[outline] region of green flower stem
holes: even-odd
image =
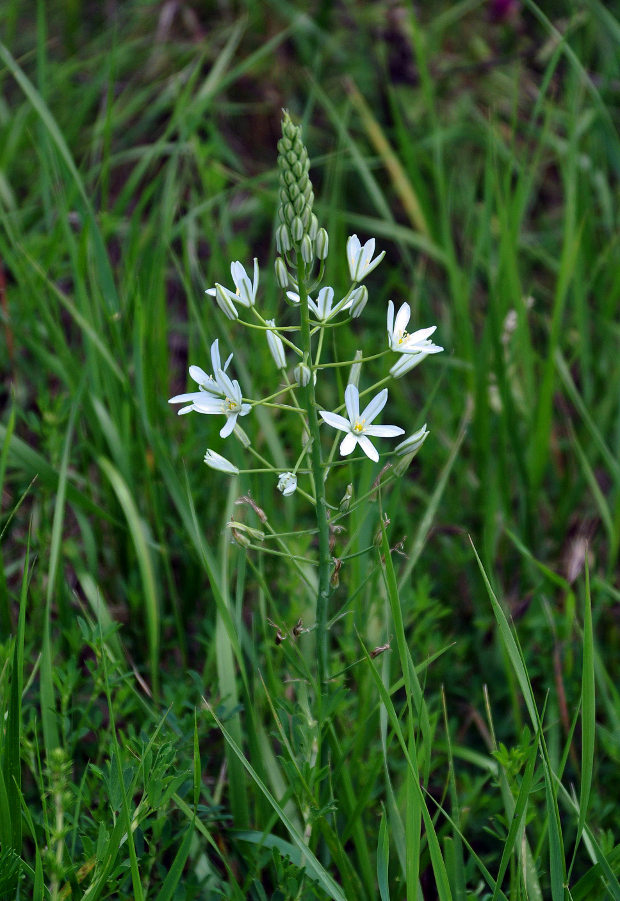
[[[331,558],[329,544],[328,506],[326,500],[318,416],[315,395],[314,380],[311,376],[305,389],[309,431],[312,443],[310,449],[311,467],[313,472],[319,545],[319,574],[316,613],[317,633],[317,662],[319,689],[323,693],[328,669],[328,646],[327,615],[330,587]],[[309,315],[308,294],[306,282],[306,266],[298,253],[297,266],[297,278],[300,301],[299,305],[301,316],[301,341],[303,350],[309,365],[312,370],[312,354]]]
[[[317,366],[318,369],[349,367],[357,363],[363,363],[381,358],[390,353],[391,351],[387,350],[375,354],[362,357],[360,359],[356,359],[339,362],[323,363]],[[376,385],[367,390],[375,390]]]

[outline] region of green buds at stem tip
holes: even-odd
[[[280,206],[278,214],[281,222],[276,237],[279,252],[287,252],[285,229],[294,244],[299,245],[305,235],[314,240],[318,224],[312,213],[314,195],[311,182],[308,174],[310,166],[307,150],[301,138],[301,128],[293,124],[287,111],[284,111],[282,122],[282,137],[278,142],[278,166],[280,170],[279,188]]]

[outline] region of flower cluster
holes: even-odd
[[[211,468],[234,476],[242,472],[272,472],[277,480],[276,488],[285,498],[294,494],[302,477],[306,476],[308,490],[300,493],[314,502],[318,476],[321,486],[337,445],[323,464],[323,451],[310,453],[313,445],[322,444],[320,424],[345,434],[339,441],[339,456],[346,457],[358,449],[373,462],[379,461],[379,452],[372,440],[399,437],[406,432],[401,426],[375,423],[388,401],[387,378],[399,379],[428,356],[444,349],[431,341],[435,326],[408,331],[411,314],[410,304],[403,302],[397,312],[392,299],[387,304],[387,347],[370,349],[372,358],[398,355],[389,367],[389,376],[380,380],[377,386],[359,390],[363,358],[360,350],[353,361],[322,362],[323,332],[327,327],[341,326],[362,315],[369,299],[369,288],[362,282],[383,262],[385,251],[377,253],[374,237],[362,244],[357,235],[349,236],[345,249],[351,283],[343,294],[322,282],[330,242],[326,230],[320,227],[313,211],[314,196],[309,175],[309,160],[299,129],[285,112],[279,149],[279,223],[276,233],[277,258],[276,279],[301,326],[277,327],[275,318],[264,318],[258,301],[259,263],[254,258],[252,279],[240,261],[230,264],[234,291],[219,283],[206,291],[228,319],[262,330],[271,356],[281,378],[281,388],[265,400],[244,398],[238,381],[229,375],[232,353],[222,365],[217,338],[211,345],[211,375],[195,364],[189,367],[189,375],[199,389],[172,397],[170,403],[183,405],[178,414],[193,412],[226,417],[219,434],[225,439],[234,434],[261,465],[258,469],[242,469],[213,449],[207,450],[203,461]],[[254,407],[261,404],[301,414],[298,445],[290,444],[297,460],[290,470],[282,472],[263,458],[238,423],[238,418],[247,416]],[[315,397],[333,366],[351,367],[343,405],[335,410],[323,409]],[[396,459],[394,471],[401,475],[428,436],[426,424],[398,444],[391,452]],[[371,398],[360,413],[360,397],[371,394]]]

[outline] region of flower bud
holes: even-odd
[[[246,448],[251,445],[251,440],[247,434],[237,421],[234,427],[233,433],[242,444]]]
[[[316,257],[321,261],[327,258],[329,246],[329,238],[326,229],[322,228],[317,231],[315,242],[315,249]]]
[[[308,227],[308,233],[311,239],[314,241],[319,231],[318,220],[315,214],[313,212],[310,216]]]
[[[360,316],[366,305],[368,300],[368,291],[365,285],[361,285],[352,292],[351,299],[351,303],[350,310],[352,318],[357,318]]]
[[[301,136],[301,128],[293,123],[285,110],[282,122],[282,137],[278,142],[278,166],[280,171],[279,186],[280,203],[280,220],[288,225],[294,242],[299,243],[304,235],[308,233],[312,241],[315,235],[309,233],[314,197],[311,181],[308,174],[310,166],[307,150]]]
[[[429,433],[425,424],[422,428],[408,437],[393,449],[400,459],[394,464],[394,471],[397,476],[402,476],[409,467],[412,461],[425,441]]]
[[[295,380],[300,386],[305,387],[307,386],[310,380],[311,375],[311,371],[309,367],[304,363],[300,363],[295,367],[293,372]]]
[[[286,369],[286,362],[283,342],[277,332],[269,329],[266,334],[268,344],[271,354],[278,369]],[[271,320],[266,320],[267,324],[275,327],[275,322],[272,318]]]
[[[220,284],[216,284],[215,289],[215,295],[217,303],[221,310],[230,320],[234,320],[238,318],[238,313],[236,308],[225,289]]]
[[[276,248],[279,253],[285,253],[291,250],[292,246],[292,242],[289,230],[286,224],[281,224],[276,230]]]
[[[204,463],[216,470],[230,474],[239,474],[239,469],[234,464],[221,455],[210,449],[207,449],[204,458]]]
[[[399,360],[389,370],[391,376],[395,379],[400,378],[419,364],[424,359],[429,355],[427,353],[419,352],[421,353],[405,354],[401,354]]]
[[[312,242],[308,234],[305,234],[301,241],[301,255],[303,260],[306,265],[311,265],[314,259],[314,253],[313,249]]]
[[[340,512],[346,512],[349,508],[352,500],[353,494],[353,484],[348,484],[345,493],[340,502],[339,507]]]
[[[280,288],[285,289],[289,286],[289,274],[286,265],[281,257],[277,257],[275,261],[275,270],[276,280]]]
[[[362,365],[360,361],[362,357],[362,351],[358,349],[355,354],[354,361],[351,367],[350,373],[349,375],[348,384],[352,384],[358,387],[359,385],[359,379]]]
[[[302,221],[298,216],[294,216],[290,224],[290,228],[292,239],[295,243],[299,243],[303,237],[304,231],[304,226]]]

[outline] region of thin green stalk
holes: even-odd
[[[331,558],[329,546],[329,532],[328,515],[320,440],[319,425],[316,408],[314,380],[311,376],[305,389],[308,415],[308,426],[311,438],[310,452],[316,502],[316,511],[319,545],[319,575],[316,610],[318,682],[322,693],[328,669],[328,651],[327,614],[329,597]],[[306,283],[306,268],[300,254],[298,255],[297,274],[300,302],[302,348],[312,370],[312,356],[309,317],[308,294]]]

